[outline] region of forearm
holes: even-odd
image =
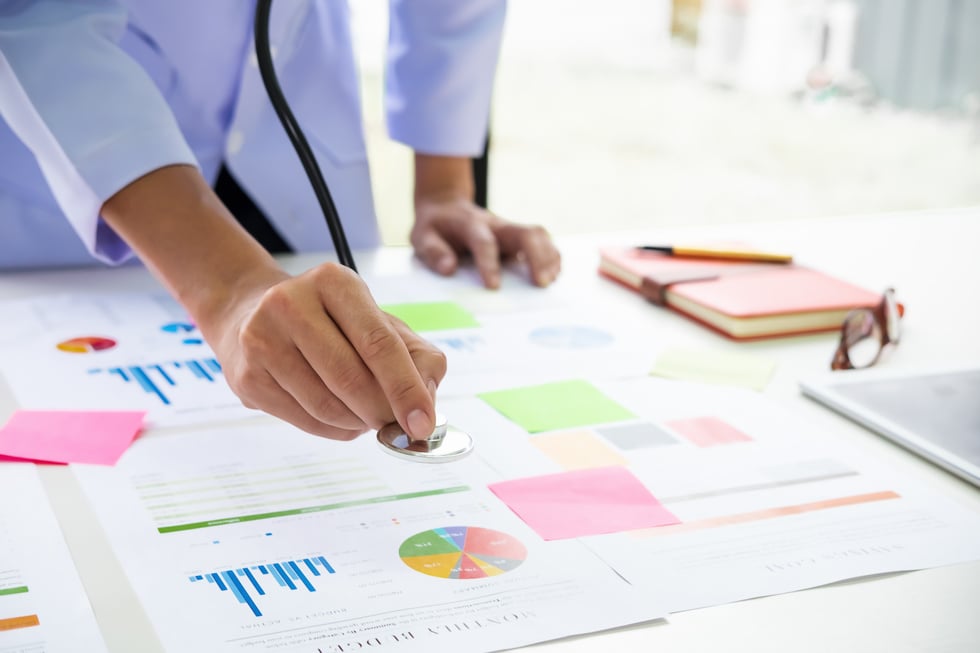
[[[107,200],[102,208],[102,217],[130,246],[159,279],[203,327],[222,319],[233,298],[245,289],[271,285],[287,276],[275,261],[235,220],[212,191],[197,169],[191,166],[177,165],[160,168],[132,182]]]
[[[457,199],[472,201],[475,193],[471,159],[466,157],[443,156],[426,154],[416,152],[414,159],[415,175],[414,197],[416,204],[421,200],[428,199],[450,200]]]

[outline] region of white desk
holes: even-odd
[[[794,253],[799,262],[815,266],[871,288],[894,287],[907,307],[902,343],[882,364],[906,368],[980,361],[980,307],[976,287],[980,279],[980,209],[670,230],[569,237],[560,241],[564,256],[562,283],[581,288],[584,297],[601,292],[624,305],[643,301],[635,295],[596,276],[598,244],[669,242],[686,236],[736,239]],[[822,588],[672,615],[669,620],[538,645],[538,649],[561,651],[663,650],[672,652],[733,650],[770,651],[980,651],[980,562],[842,583]],[[650,306],[648,314],[650,332],[665,341],[754,352],[778,359],[780,365],[766,393],[814,424],[885,461],[901,472],[980,511],[980,491],[803,398],[797,389],[798,378],[827,370],[837,336],[825,335],[743,344],[732,343],[669,312]],[[162,650],[74,479],[66,468],[44,468],[41,473],[112,653],[153,653]],[[145,270],[136,267],[114,270],[74,270],[0,275],[0,299],[93,288],[145,291],[156,286]],[[405,249],[356,254],[361,270],[418,273],[419,267]],[[285,259],[287,267],[300,271],[323,257],[302,256]],[[0,385],[0,419],[15,409],[9,390]]]

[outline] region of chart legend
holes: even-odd
[[[398,551],[403,562],[415,571],[431,576],[448,579],[472,579],[496,576],[510,571],[521,565],[527,557],[527,549],[520,541],[505,533],[490,529],[468,526],[450,526],[421,532],[405,540]]]

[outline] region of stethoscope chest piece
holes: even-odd
[[[417,462],[436,463],[450,462],[467,456],[474,448],[473,438],[467,433],[449,425],[445,416],[437,413],[435,429],[427,440],[412,440],[398,423],[394,422],[379,429],[377,433],[377,440],[384,450],[397,457]]]

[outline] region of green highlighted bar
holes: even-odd
[[[158,528],[158,532],[162,534],[239,523],[319,512],[357,506],[389,502],[468,491],[472,488],[468,486],[458,486],[447,488],[395,495],[391,495],[288,510],[263,513],[169,526]]]
[[[20,586],[18,587],[13,587],[2,589],[0,589],[0,596],[27,593],[29,588],[26,586]]]
[[[473,315],[462,306],[454,302],[444,301],[440,302],[421,302],[381,305],[384,311],[404,321],[412,330],[420,332],[476,327],[480,325]]]

